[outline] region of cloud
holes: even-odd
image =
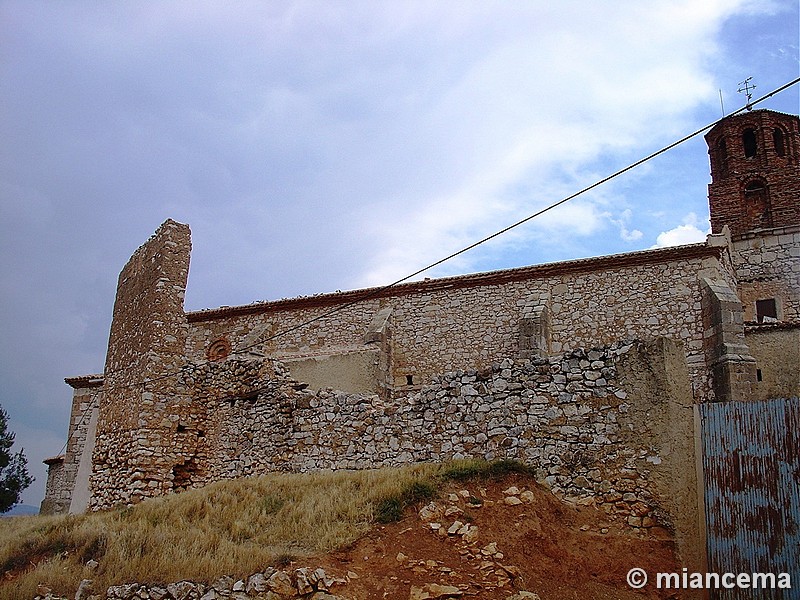
[[[697,214],[689,213],[684,219],[683,224],[667,231],[663,231],[657,236],[656,243],[652,248],[658,248],[703,242],[711,232],[710,224],[707,222],[702,225],[698,222]],[[699,226],[705,226],[705,231],[700,229]]]
[[[619,234],[621,239],[626,242],[635,242],[643,237],[643,232],[637,229],[629,229],[628,226],[633,216],[631,209],[627,208],[620,213],[619,218],[615,219],[608,213],[606,215],[609,221],[619,229]]]
[[[466,13],[450,41],[457,47],[480,46],[485,52],[459,63],[450,88],[433,86],[424,103],[414,104],[414,115],[396,115],[404,130],[400,163],[411,173],[432,174],[421,163],[436,165],[439,178],[434,184],[409,177],[394,194],[390,188],[376,199],[376,209],[359,221],[359,229],[370,236],[369,246],[376,249],[357,284],[384,283],[457,249],[530,214],[610,172],[610,167],[588,170],[585,166],[603,157],[652,144],[656,136],[675,135],[687,119],[689,109],[703,97],[713,96],[702,56],[713,44],[713,33],[733,5],[714,2],[700,9],[690,2],[671,3],[669,10],[641,9],[629,4],[598,8],[572,2],[556,14],[538,7],[509,17],[500,31],[478,27],[485,15]],[[495,242],[495,248],[534,241],[543,230],[553,236],[589,237],[603,228],[597,214],[602,210],[590,198],[578,207],[566,206]],[[621,239],[629,243],[641,239],[644,233],[618,222]],[[460,258],[456,269],[470,268],[476,253]],[[569,27],[559,26],[556,20],[568,15]],[[431,139],[428,132],[445,133],[445,139]],[[687,92],[674,96],[675,86]],[[389,128],[389,139],[397,133]],[[402,144],[391,140],[392,148]]]

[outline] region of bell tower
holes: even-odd
[[[712,182],[709,186],[709,201],[712,232],[719,233],[727,224],[733,236],[755,231],[800,224],[800,120],[797,116],[761,109],[730,116],[720,121],[704,136],[709,149]]]

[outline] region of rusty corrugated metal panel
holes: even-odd
[[[707,531],[708,571],[719,573],[791,573],[792,590],[724,590],[710,596],[718,599],[761,598],[800,599],[800,398],[752,402],[709,403],[700,406]]]

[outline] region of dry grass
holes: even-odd
[[[208,582],[223,575],[244,576],[292,558],[346,546],[365,533],[375,521],[387,522],[399,518],[405,506],[431,498],[442,480],[498,475],[518,468],[515,463],[484,463],[475,460],[442,465],[424,464],[401,468],[350,472],[343,471],[306,474],[280,474],[215,483],[203,488],[144,502],[131,508],[78,516],[20,517],[0,520],[0,572],[5,576],[0,586],[0,599],[34,597],[37,585],[42,583],[60,594],[73,595],[81,578],[93,578],[96,589],[127,582],[165,583],[185,579]],[[92,558],[101,565],[91,574],[84,564]]]

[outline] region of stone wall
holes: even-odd
[[[188,226],[168,220],[133,255],[120,274],[106,360],[103,400],[100,405],[91,481],[92,506],[114,504],[169,491],[172,486],[152,487],[164,480],[176,461],[171,451],[173,431],[168,418],[174,411],[172,405],[178,397],[174,388],[176,375],[185,363],[184,350],[188,326],[183,308],[183,302],[188,273],[191,243]]]
[[[296,471],[331,468],[363,468],[466,456],[517,458],[540,466],[541,474],[560,495],[595,498],[597,484],[613,490],[605,503],[639,526],[658,520],[648,500],[653,490],[639,485],[635,470],[610,480],[604,472],[641,459],[639,446],[620,445],[617,419],[626,389],[609,387],[617,355],[606,349],[564,359],[563,350],[576,346],[604,348],[619,338],[672,338],[691,374],[690,398],[711,399],[714,393],[709,376],[702,287],[707,275],[729,289],[734,280],[724,243],[702,244],[407,284],[390,289],[341,293],[186,314],[182,308],[190,252],[189,228],[168,220],[134,255],[121,273],[109,346],[91,478],[92,509],[128,503],[220,479],[277,470]],[[266,357],[284,359],[314,384],[292,382],[286,366],[275,368]],[[319,389],[327,381],[378,394],[357,394]],[[492,387],[507,376],[517,383],[513,393]],[[501,377],[486,365],[503,365]],[[299,326],[311,318],[318,319],[309,327]]]
[[[468,444],[480,444],[479,456],[507,456],[510,448],[534,449],[528,441],[494,448],[488,421],[462,440],[463,430],[447,431],[448,440],[426,437],[415,450],[384,445],[399,443],[397,435],[373,438],[371,431],[354,430],[347,440],[347,453],[333,443],[348,426],[321,434],[319,413],[375,419],[384,409],[413,420],[420,418],[400,400],[438,403],[423,392],[446,374],[509,361],[555,361],[567,347],[605,347],[618,339],[673,339],[688,367],[691,395],[696,402],[748,397],[756,380],[756,365],[747,348],[741,299],[737,296],[737,270],[744,274],[743,285],[762,284],[773,268],[775,280],[789,283],[783,306],[791,310],[797,293],[796,238],[787,228],[734,252],[728,232],[709,237],[708,243],[405,284],[388,289],[361,290],[184,314],[183,301],[191,246],[188,227],[168,220],[132,257],[120,276],[99,411],[90,490],[92,508],[125,504],[221,478],[252,474],[269,469],[360,468],[461,455]],[[276,379],[265,357],[281,359],[303,384],[280,392],[266,408],[260,398],[289,372]],[[294,406],[291,399],[304,387],[306,395],[332,384],[345,391],[333,394],[322,389],[309,406]],[[487,412],[511,410],[495,398]],[[459,411],[451,405],[431,409],[429,416],[443,410]],[[554,453],[566,452],[570,445],[556,445]],[[285,438],[285,431],[302,432],[302,436]],[[353,392],[376,392],[357,400]],[[532,414],[514,415],[525,424]]]
[[[733,240],[732,251],[733,263],[738,277],[738,292],[744,307],[745,321],[756,322],[756,300],[775,298],[777,303],[779,321],[794,322],[800,321],[800,226],[791,226],[764,232],[754,233],[738,236]]]
[[[599,348],[570,350],[553,357],[514,360],[507,358],[481,368],[455,371],[439,375],[416,391],[387,400],[376,394],[350,394],[330,389],[316,390],[293,379],[282,363],[256,356],[232,356],[223,361],[189,364],[182,371],[175,388],[184,396],[166,417],[175,433],[168,449],[152,448],[153,453],[173,456],[176,465],[164,481],[156,470],[147,475],[158,482],[130,491],[128,498],[120,498],[116,489],[96,489],[96,508],[161,492],[166,482],[174,490],[200,486],[216,480],[257,475],[275,471],[298,472],[326,469],[361,469],[458,458],[517,459],[535,467],[538,476],[559,498],[599,507],[637,529],[663,525],[676,533],[686,557],[696,554],[697,507],[691,390],[682,344],[663,339],[649,343],[622,342]],[[189,407],[207,407],[202,413]]]
[[[610,343],[622,337],[668,337],[682,342],[689,363],[695,393],[699,400],[712,399],[713,393],[704,357],[704,330],[699,277],[706,272],[733,284],[733,275],[724,246],[699,245],[652,251],[407,284],[377,294],[369,290],[266,303],[189,314],[190,329],[187,350],[188,360],[201,361],[216,340],[225,339],[234,350],[255,348],[264,354],[286,360],[363,350],[375,316],[388,311],[381,377],[395,389],[413,389],[440,373],[498,361],[503,358],[558,353],[569,347]],[[305,320],[321,318],[310,327],[299,327]],[[353,301],[370,294],[371,298],[348,306]],[[288,334],[268,339],[295,326]],[[323,316],[340,305],[345,309]]]
[[[572,350],[555,357],[516,361],[508,358],[483,369],[451,372],[435,378],[419,391],[387,403],[376,396],[352,395],[330,390],[312,392],[290,381],[268,394],[220,402],[218,450],[213,454],[212,478],[250,475],[276,470],[354,469],[471,457],[517,459],[535,467],[539,476],[558,496],[592,500],[611,513],[623,515],[631,525],[648,527],[657,523],[659,502],[650,482],[652,472],[666,470],[676,451],[673,443],[664,443],[659,424],[653,422],[653,410],[657,405],[667,418],[683,410],[684,419],[669,418],[675,436],[685,441],[682,460],[692,456],[691,393],[680,347],[621,343],[602,348]],[[672,390],[653,373],[670,353],[679,355],[683,368],[670,376],[683,380],[679,391]]]
[[[437,376],[419,390],[387,400],[378,395],[352,394],[327,389],[316,391],[293,379],[281,363],[259,357],[230,357],[223,361],[185,365],[175,387],[180,397],[164,417],[173,433],[168,448],[150,447],[154,456],[172,457],[172,471],[151,470],[137,487],[119,489],[113,479],[98,479],[93,500],[95,509],[161,494],[167,486],[174,491],[223,479],[257,475],[276,471],[299,472],[324,469],[360,469],[457,458],[518,459],[534,467],[538,476],[560,497],[601,508],[636,528],[662,526],[689,532],[697,526],[692,399],[682,344],[664,339],[653,343],[622,342],[591,349],[574,349],[552,357],[516,360],[508,358],[481,368],[456,371]]]
[[[768,324],[769,325],[749,326],[746,331],[747,343],[756,362],[757,372],[757,380],[753,399],[760,400],[800,397],[800,325]]]
[[[48,480],[45,498],[40,509],[41,514],[79,513],[84,512],[88,503],[89,491],[89,475],[91,471],[91,458],[93,453],[97,415],[102,390],[103,378],[97,375],[65,379],[73,389],[73,395],[67,442],[62,461],[52,462],[48,458]]]

